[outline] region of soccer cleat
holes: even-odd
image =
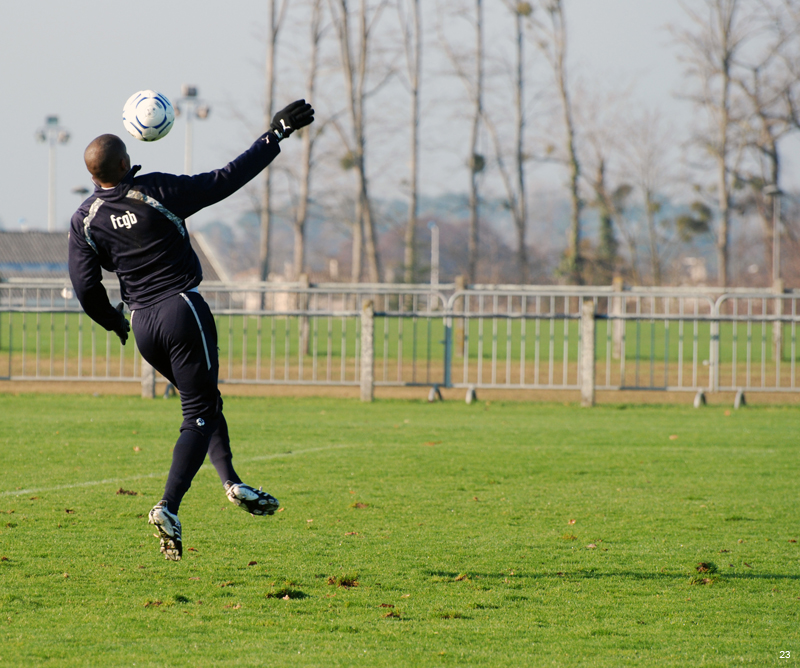
[[[279,508],[279,501],[268,493],[263,492],[261,487],[257,490],[243,483],[234,483],[227,481],[224,486],[225,491],[228,498],[231,502],[241,507],[254,516],[273,515],[275,511]]]
[[[160,549],[167,560],[180,561],[182,554],[181,524],[177,516],[169,511],[166,502],[162,500],[150,511],[148,523],[155,525],[158,530],[161,544]]]

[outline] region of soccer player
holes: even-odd
[[[280,504],[273,496],[244,484],[232,466],[232,453],[218,385],[218,356],[215,320],[197,288],[203,279],[199,260],[191,245],[185,222],[186,218],[234,193],[261,172],[280,153],[279,142],[314,120],[314,109],[302,99],[287,106],[273,117],[270,130],[256,140],[250,148],[221,169],[191,177],[159,173],[137,174],[141,166],[132,166],[124,142],[110,133],[97,137],[87,147],[83,158],[97,188],[72,217],[69,239],[69,271],[75,293],[86,313],[106,330],[115,332],[124,345],[131,327],[122,312],[123,303],[113,308],[102,283],[102,268],[117,273],[123,301],[129,307],[136,342],[143,358],[179,389],[183,418],[162,500],[149,512],[149,523],[155,525],[160,535],[160,548],[166,559],[178,561],[182,555],[181,523],[177,517],[180,505],[207,453],[219,475],[228,499],[254,515],[272,515]]]

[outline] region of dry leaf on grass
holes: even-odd
[[[700,562],[696,567],[697,572],[702,573],[716,573],[718,569],[716,565],[712,562]]]
[[[359,583],[357,579],[357,574],[349,575],[348,573],[340,576],[331,576],[327,579],[328,584],[344,588],[351,588],[359,586]]]
[[[127,490],[121,487],[116,491],[117,496],[118,495],[127,495],[134,496],[138,495],[138,492],[131,490]]]
[[[576,522],[576,520],[574,519],[570,519],[568,522],[569,525],[574,525]]]
[[[387,603],[383,603],[379,605],[379,607],[384,608],[392,608],[396,607],[392,604]]]
[[[367,503],[360,502],[356,502],[352,504],[351,505],[352,508],[363,509],[368,507]]]
[[[251,566],[257,565],[257,561],[251,561],[246,565]]]

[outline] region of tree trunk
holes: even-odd
[[[312,166],[313,136],[311,127],[307,127],[302,132],[303,149],[302,150],[299,200],[294,223],[294,239],[293,272],[295,278],[305,273],[305,247],[306,225],[310,195]],[[314,0],[311,21],[311,52],[309,58],[309,68],[306,86],[306,100],[312,103],[315,95],[318,61],[319,43],[321,39],[321,18],[322,0]]]
[[[415,235],[418,213],[418,201],[419,103],[422,33],[419,0],[411,0],[410,5],[412,13],[412,34],[406,37],[407,52],[410,78],[411,108],[410,128],[411,132],[410,149],[410,194],[408,215],[405,234],[404,269],[404,283],[413,283],[415,279],[416,260]]]
[[[720,217],[717,240],[718,284],[721,288],[727,286],[729,282],[728,253],[729,244],[730,198],[727,169],[729,113],[729,91],[730,83],[729,72],[725,71],[723,75],[723,83],[721,97],[719,128],[719,153],[717,163],[717,183],[719,210]]]
[[[356,171],[356,218],[353,223],[352,274],[353,281],[360,281],[362,245],[366,255],[369,278],[370,282],[379,282],[381,275],[375,235],[375,228],[366,174],[365,149],[366,144],[364,110],[365,87],[369,52],[369,30],[367,12],[367,0],[360,0],[359,19],[359,46],[357,63],[353,62],[351,51],[347,0],[336,0],[339,14],[338,20],[334,17],[340,43],[340,49],[348,103],[353,133],[351,150]],[[330,0],[332,6],[335,0]]]
[[[566,66],[567,50],[567,35],[562,0],[552,0],[546,9],[552,24],[552,31],[549,37],[552,42],[552,50],[549,57],[561,103],[564,128],[566,135],[566,157],[569,173],[569,187],[571,204],[570,225],[568,233],[567,246],[563,267],[563,272],[572,283],[583,284],[581,251],[580,247],[582,202],[580,197],[579,184],[581,173],[580,163],[577,155],[575,131],[572,106],[568,87]]]
[[[267,8],[269,21],[268,30],[268,37],[265,61],[265,95],[263,125],[265,133],[269,129],[273,113],[273,103],[275,80],[275,56],[278,27],[276,20],[276,0],[267,0]],[[262,173],[262,185],[260,219],[259,268],[259,278],[262,282],[267,280],[270,268],[269,261],[271,234],[271,171],[268,166]]]
[[[485,159],[477,153],[480,122],[483,111],[482,99],[483,95],[483,7],[482,0],[476,0],[476,33],[475,72],[474,107],[470,140],[470,182],[469,205],[470,212],[468,250],[468,276],[470,282],[476,282],[478,261],[479,222],[479,205],[478,174],[483,168]]]
[[[517,184],[517,211],[514,217],[517,230],[518,256],[518,267],[521,284],[527,284],[529,279],[529,272],[526,239],[527,217],[527,203],[525,181],[525,145],[524,136],[525,128],[524,105],[524,48],[523,17],[519,9],[515,13],[516,43],[516,78],[515,95],[516,117],[516,162]]]
[[[660,286],[662,282],[660,258],[658,253],[657,238],[655,223],[653,193],[649,190],[645,190],[645,214],[649,238],[651,273],[654,286]]]

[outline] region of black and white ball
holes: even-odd
[[[162,94],[152,90],[144,90],[136,93],[129,98],[123,107],[123,124],[126,130],[135,138],[144,141],[155,141],[167,135],[173,126],[175,118],[174,108],[168,98]]]

